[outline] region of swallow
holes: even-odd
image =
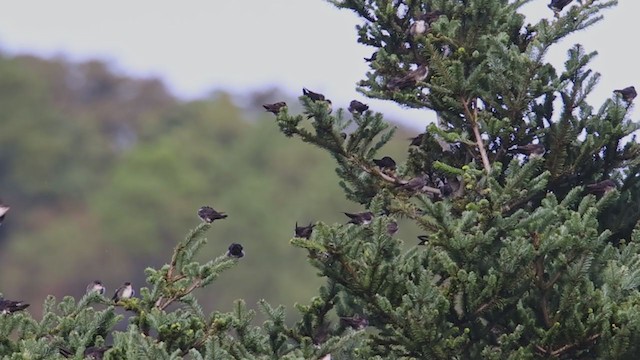
[[[0,224],[1,226],[7,213],[10,209],[11,208],[0,201]]]
[[[213,209],[212,207],[208,206],[202,206],[198,211],[198,215],[201,220],[208,223],[212,223],[214,220],[223,219],[229,217],[223,212],[219,212]]]
[[[113,301],[117,303],[118,302],[123,299],[128,299],[134,296],[135,292],[130,282],[125,282],[123,285],[116,290],[112,298]]]
[[[428,241],[428,236],[426,235],[419,235],[417,237],[419,241],[418,245],[426,245],[426,244]]]
[[[86,287],[86,294],[91,294],[89,293],[95,292],[99,294],[99,295],[103,295],[106,291],[106,287],[102,284],[100,280],[95,280]]]
[[[429,30],[429,25],[426,21],[422,19],[417,19],[419,20],[414,21],[409,28],[409,34],[410,34],[414,37],[416,37],[425,33]]]
[[[240,258],[244,257],[245,254],[242,245],[237,243],[232,243],[228,248],[228,250],[226,254],[228,257],[236,258]]]
[[[103,359],[104,355],[105,352],[112,348],[112,346],[108,346],[102,347],[91,346],[91,347],[86,348],[83,354],[86,358],[92,359],[99,360]]]
[[[356,330],[361,330],[367,327],[369,323],[367,319],[356,314],[352,317],[340,317],[340,322],[343,326],[348,327],[350,327]]]
[[[387,169],[394,170],[396,167],[396,163],[392,158],[388,156],[384,156],[383,158],[379,159],[373,159],[374,164],[380,168],[381,169]]]
[[[591,193],[596,194],[605,194],[617,188],[617,184],[612,180],[611,179],[607,179],[596,183],[586,185],[586,189]]]
[[[11,314],[15,312],[24,310],[25,309],[31,305],[23,302],[24,301],[19,301],[7,300],[3,298],[0,298],[0,315],[9,314]]]
[[[343,213],[351,219],[346,223],[349,223],[359,225],[366,225],[370,224],[373,219],[373,213],[371,212],[353,213],[349,213],[345,212]]]
[[[350,112],[353,114],[356,113],[363,113],[369,109],[369,106],[361,102],[356,100],[352,100],[349,105],[348,110]]]
[[[264,104],[263,106],[266,110],[266,111],[275,114],[273,115],[277,115],[280,112],[282,108],[286,107],[288,105],[284,102],[275,102],[277,103],[269,104]]]
[[[311,91],[306,88],[303,88],[303,95],[308,97],[312,100],[315,101],[328,101],[324,98],[326,97],[322,94]]]
[[[387,224],[387,233],[391,236],[395,234],[398,230],[398,226],[397,222],[393,221]]]
[[[390,79],[387,86],[390,90],[396,90],[408,88],[416,85],[417,83],[426,79],[429,71],[427,65],[419,65],[418,68],[410,72],[404,76]]]
[[[528,145],[523,145],[515,147],[515,148],[510,150],[510,151],[515,152],[526,155],[533,158],[538,157],[542,157],[546,152],[546,150],[543,144],[526,144]]]
[[[453,189],[451,185],[446,181],[440,181],[438,188],[442,197],[448,197],[453,193]]]
[[[423,133],[419,134],[415,137],[408,139],[411,140],[410,146],[420,146],[422,143],[426,135],[426,133]]]
[[[427,174],[423,174],[421,175],[411,179],[406,183],[401,185],[402,188],[406,190],[413,191],[419,191],[426,185],[428,180],[429,180],[429,176]]]
[[[311,223],[307,226],[298,226],[297,221],[296,223],[294,233],[294,237],[309,239],[312,233],[312,231],[315,226],[315,225]]]
[[[550,4],[548,4],[548,8],[549,8],[556,13],[560,12],[565,7],[573,1],[574,0],[551,0]]]
[[[637,93],[634,86],[630,86],[623,89],[619,89],[612,91],[622,96],[623,100],[627,102],[627,103],[631,103],[633,100],[637,95]]]

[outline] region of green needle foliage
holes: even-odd
[[[211,284],[225,270],[243,261],[224,255],[203,264],[193,258],[206,243],[204,234],[213,224],[202,223],[178,244],[168,265],[146,271],[148,286],[140,290],[140,297],[114,303],[94,293],[79,299],[48,300],[40,323],[23,312],[0,315],[0,354],[4,359],[82,357],[101,348],[105,359],[536,359],[635,359],[640,350],[640,180],[640,148],[633,137],[639,126],[628,118],[633,103],[615,94],[596,110],[586,100],[600,76],[587,67],[595,54],[576,44],[569,49],[563,69],[545,61],[549,49],[567,36],[601,21],[603,10],[616,5],[616,1],[585,0],[573,3],[534,24],[526,24],[521,10],[528,0],[333,0],[335,6],[353,11],[364,21],[357,29],[360,43],[376,48],[367,75],[358,85],[364,95],[435,112],[439,119],[408,145],[407,158],[393,168],[382,168],[373,161],[396,131],[372,110],[348,114],[342,109],[331,110],[329,101],[302,96],[303,114],[290,114],[286,106],[277,112],[276,121],[283,134],[324,149],[335,159],[345,196],[373,214],[371,221],[353,221],[347,224],[316,223],[308,237],[294,237],[290,243],[306,251],[309,262],[326,282],[308,304],[297,304],[298,321],[287,323],[284,308],[260,302],[259,307],[267,319],[260,327],[253,324],[255,312],[239,300],[232,311],[204,314],[193,291]],[[399,239],[394,228],[402,217],[425,231],[418,244]],[[113,329],[125,316],[129,320],[126,331]]]

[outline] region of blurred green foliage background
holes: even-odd
[[[265,113],[260,104],[285,100],[295,109],[298,100],[283,98],[276,89],[244,94],[240,99],[220,91],[198,101],[183,101],[172,95],[160,80],[152,78],[132,78],[117,73],[101,60],[73,63],[63,59],[43,59],[31,56],[9,56],[0,54],[0,198],[12,208],[0,229],[0,294],[31,303],[30,311],[38,318],[46,295],[81,297],[87,283],[98,278],[106,284],[109,296],[123,281],[130,281],[137,287],[144,286],[144,268],[168,263],[174,244],[199,222],[195,212],[202,204],[230,214],[228,219],[214,223],[205,252],[208,258],[223,254],[231,242],[243,243],[247,255],[242,262],[208,288],[196,293],[206,310],[231,310],[233,299],[244,298],[252,308],[260,298],[290,307],[296,302],[307,302],[321,282],[307,264],[304,252],[289,245],[296,221],[303,225],[311,221],[346,222],[343,211],[361,211],[361,207],[345,200],[337,181],[331,157],[320,150],[280,135],[271,114]],[[411,133],[400,130],[383,154],[403,160]],[[399,236],[413,246],[417,230],[402,222]]]

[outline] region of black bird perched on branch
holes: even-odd
[[[223,219],[229,217],[223,212],[219,212],[213,209],[212,207],[208,206],[202,206],[198,211],[198,215],[201,220],[208,223],[212,223],[214,220]]]
[[[426,185],[428,180],[429,180],[429,176],[427,174],[423,174],[421,175],[411,179],[406,183],[402,185],[401,185],[403,189],[411,191],[419,191]]]
[[[420,146],[422,143],[426,135],[426,133],[423,133],[419,134],[415,137],[408,139],[411,140],[410,146]]]
[[[1,201],[0,202],[0,225],[1,225],[6,215],[6,214],[10,209],[10,207],[6,205]]]
[[[285,102],[275,102],[277,103],[269,104],[264,104],[263,106],[266,110],[266,111],[275,114],[273,115],[277,115],[280,111],[283,108],[287,106]]]
[[[411,71],[404,76],[390,79],[386,86],[392,91],[396,90],[403,89],[414,86],[420,81],[422,81],[427,78],[428,72],[428,67],[425,65],[419,65],[416,70]]]
[[[544,145],[540,144],[526,144],[528,145],[523,145],[515,147],[515,148],[510,150],[510,151],[519,153],[524,154],[530,157],[539,157],[543,156],[546,152]]]
[[[416,237],[420,240],[419,241],[418,245],[426,245],[426,244],[428,241],[428,236],[426,235],[420,235]]]
[[[228,257],[236,258],[240,258],[244,257],[245,254],[242,245],[238,243],[232,243],[228,248],[228,250],[226,254]]]
[[[125,282],[123,285],[116,290],[112,298],[113,301],[117,303],[119,301],[123,299],[128,299],[134,296],[135,292],[130,282]]]
[[[309,97],[311,100],[316,101],[329,101],[327,100],[326,100],[324,95],[322,94],[311,91],[306,88],[303,88],[303,95]]]
[[[596,194],[602,195],[600,194],[605,194],[617,188],[617,184],[612,180],[611,179],[607,179],[596,183],[586,185],[586,189],[591,193]]]
[[[373,219],[373,213],[371,212],[354,213],[350,213],[344,212],[344,214],[350,218],[350,221],[346,222],[349,223],[359,225],[365,225],[370,224]]]
[[[372,62],[376,60],[377,58],[377,51],[375,52],[368,58],[364,58],[365,61]]]
[[[352,100],[349,105],[348,110],[350,112],[353,114],[356,113],[363,113],[369,109],[369,106],[357,100]]]
[[[637,95],[637,93],[634,86],[630,86],[625,88],[621,89],[614,90],[613,92],[622,96],[623,100],[627,102],[627,103],[631,103],[633,100]]]
[[[315,226],[315,225],[311,223],[307,226],[298,226],[297,221],[296,223],[294,233],[295,237],[309,239]]]
[[[547,5],[550,9],[556,13],[560,12],[561,10],[573,1],[574,0],[551,0],[551,3]]]
[[[383,169],[388,169],[392,170],[396,168],[396,163],[392,158],[388,156],[384,156],[383,158],[379,159],[373,159],[374,164],[380,168]]]
[[[0,315],[5,314],[11,314],[15,312],[24,310],[25,309],[31,305],[23,302],[24,301],[19,301],[7,300],[3,298],[0,298]]]
[[[340,322],[343,326],[348,327],[350,327],[356,330],[361,330],[367,327],[369,323],[367,319],[356,314],[352,317],[340,317]]]

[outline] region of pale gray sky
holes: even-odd
[[[113,0],[106,2],[78,0],[35,1],[30,0],[0,0],[0,48],[11,53],[26,52],[47,56],[63,55],[71,59],[103,58],[125,73],[161,76],[178,96],[189,98],[205,95],[215,89],[224,89],[239,93],[275,85],[297,97],[303,86],[324,93],[340,106],[346,106],[352,98],[365,99],[355,91],[355,83],[364,76],[368,66],[362,58],[371,54],[373,50],[356,43],[355,25],[361,23],[356,16],[346,10],[339,10],[323,0],[194,0],[185,2],[148,0]],[[604,76],[592,98],[596,107],[616,88],[640,84],[640,71],[635,56],[638,52],[633,36],[623,32],[633,32],[635,21],[640,12],[640,0],[621,0],[620,5],[606,12],[604,21],[565,40],[561,48],[552,50],[548,60],[557,65],[563,64],[568,46],[577,42],[585,45],[587,50],[598,50],[599,54],[591,66]],[[402,109],[389,102],[366,100],[374,110],[392,115],[420,128],[434,116],[424,111]],[[542,17],[553,17],[547,6],[548,0],[535,0],[524,8],[532,22]]]

